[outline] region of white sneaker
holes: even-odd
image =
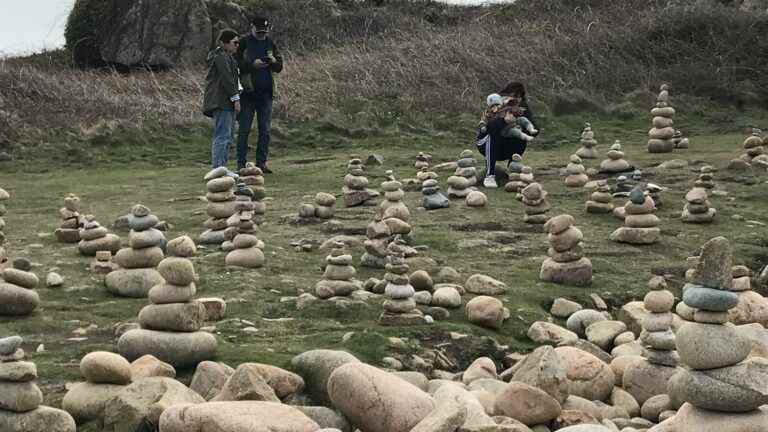
[[[483,183],[484,187],[489,188],[498,188],[498,185],[496,181],[495,176],[486,176]]]

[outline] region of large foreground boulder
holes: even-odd
[[[211,402],[195,405],[183,404],[173,406],[163,412],[159,424],[161,432],[315,432],[320,430],[320,426],[300,411],[294,407],[274,402],[247,401],[237,402]]]
[[[355,356],[344,351],[324,350],[311,350],[298,355],[292,359],[291,364],[292,369],[302,377],[306,386],[306,392],[318,402],[327,405],[331,403],[328,393],[328,380],[335,369],[345,364],[359,361]]]

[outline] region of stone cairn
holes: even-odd
[[[595,159],[599,156],[595,147],[598,143],[594,138],[594,133],[589,122],[586,122],[583,130],[581,134],[580,142],[581,146],[576,153],[580,158],[585,159]]]
[[[43,401],[43,394],[35,382],[38,377],[36,365],[31,362],[24,361],[25,357],[24,350],[20,347],[24,340],[19,336],[13,336],[0,339],[0,430],[11,432],[75,432],[76,428],[75,421],[67,412],[42,405]]]
[[[85,381],[73,384],[62,400],[62,408],[72,415],[78,424],[102,420],[104,416],[104,406],[109,400],[127,387],[132,382],[131,365],[126,359],[116,353],[101,351],[95,351],[84,356],[80,362],[80,371]]]
[[[550,219],[545,223],[544,228],[548,233],[548,239],[550,246],[547,253],[549,257],[542,263],[539,278],[543,281],[576,286],[589,286],[592,282],[592,262],[584,256],[584,252],[581,243],[583,239],[583,233],[574,225],[575,221],[571,215],[563,214]]]
[[[325,220],[332,219],[335,213],[334,207],[336,202],[336,198],[333,194],[322,192],[320,192],[315,195],[314,201],[315,203],[315,217]]]
[[[473,189],[471,188],[477,184],[477,171],[475,167],[476,161],[473,156],[473,153],[469,150],[463,150],[457,161],[457,168],[453,176],[450,176],[447,181],[449,187],[447,192],[449,198],[459,198],[464,199]]]
[[[616,183],[615,190],[613,194],[613,198],[626,198],[629,196],[629,192],[635,187],[634,183],[629,180],[627,176],[621,175],[616,178]]]
[[[414,164],[414,168],[420,171],[425,168],[429,168],[432,159],[431,155],[421,152],[420,151],[416,157],[416,161]]]
[[[672,141],[675,149],[688,149],[690,144],[688,138],[683,135],[681,131],[676,129],[673,134]]]
[[[379,319],[380,325],[413,325],[425,323],[423,313],[417,307],[414,298],[415,290],[409,280],[410,268],[406,261],[404,252],[401,245],[396,242],[391,242],[387,248],[388,255],[387,259],[385,279],[387,283],[384,292],[386,299],[383,305],[384,310]]]
[[[342,188],[343,199],[345,207],[349,207],[361,205],[375,205],[375,200],[380,194],[376,191],[368,188],[368,180],[365,175],[365,168],[362,161],[358,158],[353,158],[348,162],[347,169],[347,173],[344,178],[344,185]]]
[[[631,177],[632,181],[637,182],[638,182],[642,181],[643,177],[643,173],[640,169],[636,169],[632,172]]]
[[[656,106],[650,111],[653,118],[652,123],[653,127],[648,132],[649,139],[647,145],[648,153],[667,153],[672,152],[675,147],[673,140],[675,130],[673,126],[673,118],[675,114],[674,108],[669,105],[669,88],[667,84],[663,84],[660,88],[660,92],[657,98]]]
[[[263,201],[266,196],[265,180],[261,169],[256,166],[253,162],[247,162],[245,167],[239,170],[240,180],[252,193],[247,194],[253,202],[253,220],[257,225],[261,225],[264,221],[264,217],[266,212],[266,203]]]
[[[578,155],[575,154],[570,156],[566,171],[565,185],[568,187],[582,187],[588,183],[589,179],[586,173],[586,170],[581,159]]]
[[[525,223],[543,225],[549,220],[549,216],[547,214],[551,207],[546,198],[548,194],[539,183],[534,182],[525,187],[521,192],[525,215],[524,220]]]
[[[234,218],[239,216],[239,224],[235,230],[228,231],[232,234],[232,249],[227,254],[225,258],[225,263],[227,267],[258,268],[263,267],[265,263],[265,256],[262,250],[264,246],[263,242],[258,239],[256,227],[249,210],[244,209],[234,214],[230,219]]]
[[[339,296],[349,296],[352,292],[362,288],[353,279],[356,274],[356,270],[353,264],[353,259],[352,255],[348,253],[343,242],[334,242],[330,253],[325,259],[325,268],[322,281],[321,279],[315,286],[315,292],[317,297],[323,299]]]
[[[612,201],[611,189],[607,181],[608,180],[598,180],[597,183],[596,190],[590,194],[590,199],[585,204],[585,209],[587,213],[598,214],[611,213],[614,208]]]
[[[197,251],[191,238],[184,236],[169,241],[167,248],[169,257],[162,260],[158,267],[162,279],[150,291],[150,305],[145,306],[139,313],[138,319],[141,329],[130,330],[121,336],[118,342],[118,352],[130,361],[149,354],[176,367],[192,366],[204,360],[209,360],[215,356],[217,345],[216,338],[210,333],[199,331],[206,319],[206,308],[201,302],[192,300],[196,291],[194,283],[197,277],[193,264],[189,258]]]
[[[0,312],[0,316],[23,316],[30,315],[38,306],[40,301],[39,296],[34,290],[39,283],[39,279],[35,274],[28,271],[16,268],[5,268],[0,271]]]
[[[656,208],[651,197],[646,195],[640,187],[636,187],[630,193],[629,200],[624,207],[615,209],[614,214],[618,210],[624,210],[618,213],[624,213],[624,226],[619,228],[611,234],[610,239],[613,241],[634,244],[652,244],[657,242],[660,238],[659,219],[654,213]]]
[[[361,257],[360,265],[364,267],[381,269],[385,268],[387,255],[387,247],[392,237],[392,234],[388,225],[383,222],[380,214],[376,214],[373,221],[367,226],[366,233],[367,240],[364,241],[364,247],[365,251]]]
[[[4,202],[10,199],[10,194],[6,191],[0,187],[0,264],[3,264],[7,258],[3,246],[6,240],[6,236],[4,232],[5,224],[3,217],[7,212]]]
[[[80,240],[80,229],[85,222],[80,213],[80,199],[76,195],[69,193],[64,199],[64,206],[59,211],[62,221],[60,227],[56,229],[54,234],[59,242],[64,243],[78,243]]]
[[[678,432],[704,431],[715,419],[720,427],[711,429],[727,432],[753,430],[763,430],[768,423],[768,411],[758,409],[768,402],[768,366],[763,358],[748,358],[753,344],[733,326],[727,324],[729,317],[728,311],[737,305],[738,297],[732,290],[732,257],[729,242],[723,237],[717,237],[705,243],[691,282],[683,288],[683,302],[694,310],[694,322],[686,322],[676,333],[678,350],[682,363],[688,367],[679,371],[669,384],[671,399],[686,403],[680,409],[672,422]]]
[[[525,166],[522,162],[522,158],[519,154],[514,154],[508,166],[508,175],[509,179],[505,186],[505,191],[510,192],[518,193],[527,186],[534,181],[533,176],[533,171],[531,167]]]
[[[439,177],[437,173],[433,171],[430,171],[428,167],[423,167],[416,175],[416,180],[419,187],[423,187],[423,183],[429,180],[437,180]]]
[[[384,192],[384,199],[380,204],[377,210],[382,220],[388,227],[391,235],[399,235],[408,238],[412,232],[412,228],[409,223],[410,217],[410,211],[403,201],[405,193],[402,189],[402,184],[394,178],[393,172],[390,170],[386,172],[387,180],[381,183],[381,188]]]
[[[731,291],[735,292],[739,298],[739,302],[737,306],[729,310],[729,321],[736,325],[740,325],[754,323],[759,323],[764,326],[768,325],[768,298],[764,297],[751,289],[751,270],[747,267],[743,265],[737,265],[732,268],[733,280]]]
[[[139,204],[132,207],[130,220],[129,247],[120,249],[114,257],[114,262],[121,268],[107,274],[105,278],[105,284],[108,291],[112,294],[125,297],[140,298],[146,297],[150,289],[155,285],[162,282],[162,278],[156,268],[164,257],[163,247],[166,242],[165,235],[154,227],[158,222],[158,217],[151,213],[151,209]]]
[[[729,167],[731,169],[746,169],[755,164],[761,165],[763,167],[768,167],[768,155],[765,151],[765,141],[762,135],[762,131],[757,128],[752,128],[752,134],[745,139],[743,143],[743,147],[745,151],[739,158],[731,160]]]
[[[629,162],[624,159],[625,154],[622,150],[621,142],[617,139],[606,154],[607,159],[602,161],[599,167],[600,172],[609,174],[623,172],[633,169]]]
[[[254,205],[255,201],[251,200],[252,190],[241,182],[240,186],[235,194],[235,200],[233,204],[236,212],[226,219],[227,228],[224,232],[225,241],[221,245],[221,250],[229,253],[235,250],[234,239],[238,234],[256,235],[258,228],[255,219]]]
[[[422,183],[422,195],[423,193],[422,206],[427,210],[431,210],[444,208],[448,208],[450,205],[450,200],[440,192],[440,187],[436,179],[429,178]]]
[[[105,251],[111,254],[115,253],[120,249],[121,243],[119,236],[109,232],[107,228],[100,225],[91,215],[84,216],[84,221],[78,235],[80,239],[78,245],[78,249],[81,255],[88,256],[94,256],[101,251]]]
[[[94,259],[90,265],[90,271],[95,274],[100,274],[105,275],[120,268],[112,261],[112,253],[109,251],[97,251]]]
[[[234,189],[236,182],[234,178],[227,175],[227,171],[226,167],[219,167],[208,172],[204,177],[207,191],[206,196],[208,203],[206,207],[206,212],[209,217],[204,223],[205,231],[200,235],[198,240],[200,244],[207,245],[220,245],[226,241],[225,231],[228,229],[227,219],[236,213],[235,203],[236,199]]]
[[[697,187],[695,187],[688,192],[685,196],[686,203],[681,215],[681,221],[689,223],[708,223],[712,222],[716,214],[716,209],[711,207],[707,195],[706,189]]]
[[[713,173],[714,169],[711,165],[706,165],[701,167],[699,176],[694,183],[694,187],[700,188],[711,189],[715,187],[714,177]]]

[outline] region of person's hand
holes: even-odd
[[[271,52],[268,56],[269,62],[270,64],[278,62],[277,61],[277,60]]]
[[[510,123],[512,123],[516,121],[516,119],[515,115],[511,112],[507,112],[504,117],[505,122]]]
[[[235,114],[238,114],[241,110],[241,105],[239,100],[234,102],[234,108]]]
[[[257,69],[259,69],[264,68],[269,66],[269,64],[265,62],[260,59],[255,59],[252,64]]]

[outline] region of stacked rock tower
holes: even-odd
[[[673,151],[675,147],[673,140],[675,130],[673,126],[673,118],[675,114],[675,109],[669,103],[669,88],[667,84],[663,84],[660,88],[660,92],[657,98],[656,106],[651,111],[653,128],[648,131],[649,138],[647,148],[649,153],[668,153]]]
[[[226,167],[219,167],[208,172],[204,177],[207,191],[206,196],[208,203],[206,207],[206,212],[209,217],[204,223],[205,230],[199,237],[199,243],[206,245],[220,245],[226,241],[225,231],[228,229],[227,219],[236,213],[235,203],[236,199],[234,189],[236,181],[233,177],[227,175],[228,172]]]
[[[713,176],[714,169],[711,165],[706,165],[701,167],[699,177],[694,181],[694,186],[698,188],[712,189],[716,186],[714,180],[714,174]]]
[[[634,244],[651,244],[656,243],[660,239],[659,218],[654,213],[655,209],[655,205],[651,197],[646,195],[640,187],[635,187],[630,193],[629,200],[623,208],[625,216],[624,219],[624,226],[619,228],[611,234],[610,239],[618,242]]]
[[[694,322],[685,323],[677,332],[677,347],[681,360],[688,368],[678,372],[670,383],[670,395],[673,399],[685,402],[672,421],[676,432],[715,430],[722,432],[753,431],[763,430],[768,424],[768,410],[759,408],[768,403],[768,364],[763,358],[748,358],[752,348],[751,342],[728,323],[728,311],[738,304],[738,296],[730,290],[733,286],[731,249],[728,240],[722,237],[717,237],[705,243],[693,276],[693,282],[684,287],[683,302],[694,310]]]
[[[336,197],[331,194],[323,192],[318,192],[315,196],[314,200],[315,204],[315,208],[314,213],[317,218],[325,220],[332,219],[335,213],[334,208],[336,201]]]
[[[43,394],[35,382],[38,377],[36,365],[31,362],[23,361],[26,355],[21,347],[23,340],[19,335],[0,339],[0,396],[0,430],[12,432],[75,432],[76,426],[75,421],[67,412],[42,405],[43,401]]]
[[[524,206],[524,222],[530,224],[536,224],[543,225],[549,220],[549,216],[547,214],[551,207],[546,198],[548,194],[539,183],[534,182],[525,187],[521,192],[522,198],[522,202]]]
[[[402,184],[394,178],[393,171],[387,171],[386,173],[388,180],[381,183],[381,188],[384,192],[384,200],[379,204],[378,212],[382,220],[388,227],[391,235],[399,235],[407,237],[411,234],[412,228],[409,223],[410,219],[410,211],[403,201],[405,193],[402,189]]]
[[[505,185],[505,191],[518,193],[528,185],[533,182],[533,171],[530,167],[526,166],[522,163],[522,157],[518,154],[514,154],[508,166],[508,181]]]
[[[477,182],[477,171],[475,167],[476,162],[471,151],[466,150],[462,151],[457,162],[457,168],[452,176],[446,179],[449,187],[447,192],[449,198],[459,198],[464,199],[473,190],[472,188]]]
[[[344,185],[342,188],[342,193],[345,207],[349,207],[361,205],[375,205],[375,200],[380,194],[376,191],[368,188],[369,181],[365,175],[365,169],[362,161],[358,158],[353,158],[348,162],[347,169],[347,173],[344,178]]]
[[[227,244],[226,250],[229,250],[225,259],[225,265],[233,267],[254,268],[258,268],[263,266],[265,262],[265,257],[262,251],[263,244],[256,235],[258,231],[257,225],[254,220],[254,207],[255,201],[251,201],[248,196],[241,195],[237,195],[235,204],[235,213],[227,219],[228,228],[225,233],[225,239],[232,244],[230,246],[228,243],[222,244],[222,249]]]
[[[420,171],[425,168],[429,168],[432,159],[431,155],[426,154],[423,152],[419,152],[417,156],[416,155],[416,160],[414,164],[414,168]]]
[[[404,252],[401,245],[396,242],[391,242],[387,248],[388,254],[385,278],[387,282],[385,289],[386,300],[383,305],[384,311],[378,320],[381,325],[414,325],[424,323],[424,317],[421,311],[417,309],[416,303],[414,299],[415,290],[409,280],[410,269],[406,261]]]
[[[428,179],[422,182],[422,195],[423,193],[422,206],[427,210],[431,210],[450,207],[450,200],[440,192],[440,187],[436,179]]]
[[[151,291],[150,298],[151,304],[141,310],[138,318],[141,329],[130,330],[121,336],[118,342],[118,352],[130,361],[149,354],[176,367],[192,366],[202,361],[215,357],[217,346],[216,338],[210,333],[199,331],[206,319],[206,310],[203,304],[193,300],[196,291],[194,283],[197,277],[190,258],[196,251],[195,245],[191,238],[184,236],[175,239],[168,243],[167,249],[170,256],[162,261],[158,267],[162,279]]]
[[[253,162],[248,162],[245,167],[239,170],[240,180],[251,192],[249,195],[253,202],[253,221],[260,226],[264,221],[266,210],[266,203],[263,201],[266,196],[265,180],[261,169],[256,166]]]
[[[681,215],[681,221],[689,223],[709,223],[713,221],[716,214],[716,209],[710,206],[706,190],[707,189],[695,187],[685,195],[686,204],[685,205]]]
[[[621,142],[617,139],[606,154],[607,158],[600,163],[599,170],[600,172],[609,174],[623,172],[630,170],[632,168],[629,162],[624,159],[625,154],[622,150]]]
[[[80,229],[85,222],[80,213],[81,206],[80,199],[76,195],[69,193],[64,199],[64,206],[59,211],[62,221],[60,227],[56,229],[54,233],[58,241],[64,243],[76,243],[80,241]]]
[[[589,177],[587,176],[586,171],[581,159],[578,155],[575,154],[570,156],[569,163],[567,164],[566,171],[567,175],[565,179],[565,185],[568,187],[583,187],[589,181]]]
[[[382,221],[381,215],[376,214],[373,221],[368,224],[366,231],[367,240],[364,241],[364,245],[365,251],[361,257],[361,266],[371,268],[376,268],[381,269],[385,268],[387,261],[387,247],[392,238],[392,234],[388,225]]]
[[[584,256],[584,252],[581,243],[583,236],[582,232],[574,226],[575,220],[571,215],[563,214],[549,219],[543,227],[548,231],[548,238],[550,245],[548,252],[549,257],[542,263],[539,279],[544,281],[567,285],[580,286],[589,286],[592,282],[592,262]]]
[[[614,207],[612,200],[611,190],[607,180],[599,180],[595,191],[591,193],[590,198],[585,204],[585,209],[587,213],[599,214],[610,213],[613,211]]]
[[[323,299],[339,296],[347,296],[361,287],[353,279],[357,272],[353,265],[353,256],[347,252],[344,243],[340,242],[335,242],[330,253],[325,259],[325,268],[322,280],[317,283],[315,287],[316,297]]]
[[[119,296],[137,298],[145,298],[152,287],[163,280],[156,268],[164,257],[163,247],[166,242],[164,234],[155,228],[159,219],[145,206],[138,204],[131,209],[131,216],[129,223],[131,230],[129,234],[129,247],[120,249],[114,257],[114,263],[122,268],[106,275],[105,280],[106,287],[109,292]]]
[[[99,252],[107,252],[113,254],[119,251],[121,244],[120,238],[115,234],[109,232],[107,228],[102,226],[91,216],[85,216],[84,221],[78,235],[80,240],[78,244],[78,249],[81,255],[88,256],[95,256]]]
[[[590,123],[586,122],[583,130],[581,134],[581,139],[580,141],[581,147],[576,153],[580,158],[585,159],[596,159],[598,155],[596,148],[597,142],[594,137],[595,135]]]
[[[31,314],[38,306],[40,301],[39,296],[34,290],[40,281],[34,273],[15,268],[6,268],[0,271],[0,312],[0,316],[25,316]]]

